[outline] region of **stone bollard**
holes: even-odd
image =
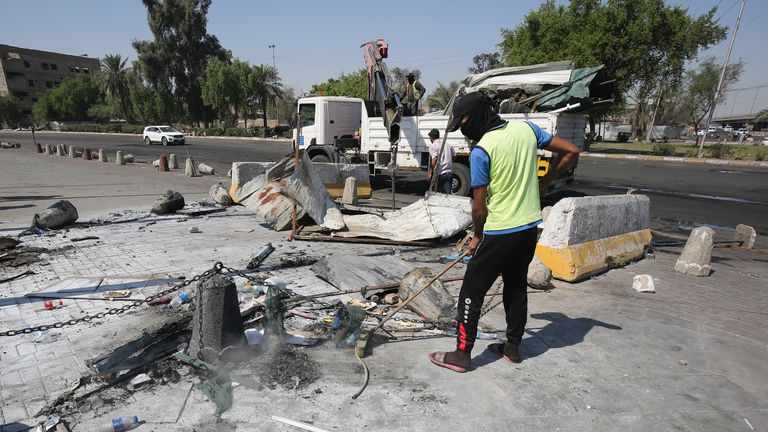
[[[167,157],[163,154],[160,155],[158,170],[159,169],[160,172],[168,172],[169,170]]]
[[[116,165],[125,165],[125,162],[122,151],[117,151],[116,153],[116,157],[115,159]]]
[[[698,227],[693,230],[690,235],[682,252],[675,265],[674,270],[680,273],[700,277],[705,276],[709,276],[711,269],[710,264],[713,245],[714,230],[708,227]]]
[[[36,153],[38,153],[42,154],[44,151],[40,143],[35,143],[35,149]]]
[[[196,167],[193,160],[191,158],[187,158],[186,160],[185,169],[185,175],[189,177],[196,177],[201,176]]]
[[[753,227],[743,224],[739,224],[736,228],[733,238],[734,241],[741,241],[742,243],[741,247],[748,249],[753,249],[756,238],[756,231]]]
[[[215,173],[215,169],[211,166],[207,164],[201,162],[198,166],[199,173],[207,175],[214,175]]]
[[[177,158],[175,154],[170,154],[169,159],[169,168],[172,169],[178,169],[178,167]]]
[[[239,346],[244,344],[245,338],[238,302],[237,288],[231,278],[217,273],[198,283],[196,302],[192,336],[187,354],[198,359],[202,350],[204,360],[208,361],[217,360],[216,356],[221,350],[230,346]]]
[[[126,163],[133,163],[135,159],[133,154],[128,154],[124,156],[124,159]]]
[[[345,184],[342,197],[342,204],[356,205],[358,201],[357,195],[356,178],[354,177],[346,177]]]
[[[86,147],[85,146],[82,154],[82,158],[85,160],[92,160],[92,158],[90,150]]]
[[[44,148],[44,154],[47,155],[51,155],[52,153],[52,149],[50,145],[48,144],[46,144]]]
[[[69,158],[75,158],[77,157],[77,153],[76,149],[74,145],[70,145],[69,148],[68,154]]]
[[[66,152],[65,147],[63,144],[59,144],[57,147],[57,154],[61,157],[62,157],[66,156]]]
[[[98,158],[99,162],[103,162],[104,163],[108,162],[108,160],[105,152],[104,149],[99,149],[98,152]]]

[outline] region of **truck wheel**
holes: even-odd
[[[322,163],[326,163],[330,162],[330,160],[328,156],[324,154],[316,154],[310,158],[312,162]]]
[[[452,191],[454,195],[463,196],[469,196],[471,183],[470,176],[470,171],[468,166],[454,162],[453,168]]]

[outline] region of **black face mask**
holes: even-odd
[[[482,103],[477,106],[470,115],[470,117],[467,123],[463,124],[460,129],[463,135],[471,140],[476,142],[480,140],[486,132],[502,125],[506,122],[492,111],[490,105],[487,103]]]

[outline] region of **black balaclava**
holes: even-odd
[[[469,121],[460,127],[462,134],[471,140],[477,142],[482,138],[485,133],[502,125],[505,123],[491,108],[490,104],[486,97],[478,97],[473,100],[474,106],[467,112],[470,116]]]

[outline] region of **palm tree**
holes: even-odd
[[[444,109],[448,104],[458,88],[459,84],[456,80],[446,86],[442,83],[438,81],[437,85],[427,98],[430,110],[433,111],[436,109]]]
[[[128,74],[129,69],[126,65],[128,60],[127,58],[123,59],[120,54],[111,54],[105,56],[101,63],[101,72],[96,76],[97,82],[102,92],[118,98],[120,101],[124,116],[126,121],[128,121],[128,107],[127,102],[129,90],[128,83],[129,83]]]
[[[251,93],[257,100],[261,107],[263,114],[263,137],[267,137],[267,107],[268,103],[274,101],[282,95],[282,87],[278,72],[274,67],[267,65],[253,65],[250,83],[250,89]]]

